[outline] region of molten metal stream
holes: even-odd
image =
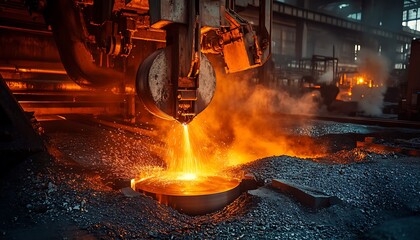
[[[168,154],[166,157],[167,166],[166,177],[163,178],[178,180],[184,180],[188,181],[197,180],[204,172],[201,165],[199,157],[195,154],[196,152],[194,147],[191,143],[189,129],[189,125],[183,123],[180,129],[180,125],[176,125],[173,130],[173,134],[170,135],[168,141]]]
[[[208,160],[207,152],[202,154],[199,149],[203,147],[203,143],[206,138],[200,131],[194,131],[195,135],[194,141],[191,141],[189,125],[178,125],[173,126],[172,131],[167,138],[167,145],[166,147],[168,152],[166,157],[167,169],[156,168],[143,174],[138,178],[132,180],[132,188],[137,189],[139,185],[142,191],[160,194],[164,194],[176,196],[194,196],[227,191],[238,186],[239,182],[238,178],[232,177],[227,178],[217,175],[212,166],[218,164]]]
[[[184,155],[179,166],[180,166],[180,169],[174,169],[175,171],[178,170],[182,174],[176,179],[183,180],[193,180],[197,178],[198,168],[198,162],[195,156],[194,156],[190,141],[189,131],[188,126],[187,124],[183,124],[183,130],[184,148],[183,146]]]
[[[218,164],[210,160],[211,165],[203,164],[208,162],[208,156],[201,156],[199,153],[204,146],[205,135],[200,135],[200,138],[191,141],[189,129],[188,125],[183,125],[181,132],[178,125],[173,130],[174,135],[169,139],[167,147],[169,159],[166,159],[167,163],[167,169],[158,168],[154,168],[155,171],[150,172],[142,178],[131,180],[131,188],[152,197],[162,204],[169,206],[183,213],[190,215],[200,215],[210,213],[221,209],[236,199],[241,193],[240,182],[240,178],[219,176],[213,174],[215,173],[210,166]]]

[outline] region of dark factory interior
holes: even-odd
[[[0,0],[0,239],[309,239],[420,239],[420,0],[34,0]]]

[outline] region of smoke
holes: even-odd
[[[386,82],[390,73],[388,68],[389,64],[386,58],[380,56],[375,52],[367,50],[360,51],[358,66],[359,72],[366,74],[367,78],[372,81],[369,88],[366,87],[356,86],[353,89],[353,96],[362,96],[358,102],[358,107],[360,111],[364,112],[365,115],[374,116],[378,116],[382,114],[382,110],[384,105],[384,95],[386,91]]]
[[[198,128],[205,132],[206,140],[201,142],[205,144],[201,149],[207,149],[207,153],[200,156],[205,155],[209,162],[217,163],[220,170],[220,165],[235,165],[274,155],[287,155],[305,157],[321,156],[324,152],[325,147],[316,145],[310,138],[295,138],[291,136],[290,125],[299,126],[299,119],[283,118],[285,114],[313,114],[318,108],[312,92],[299,97],[293,97],[285,91],[270,89],[252,82],[249,76],[223,76],[219,74],[217,80],[217,88],[215,96],[208,108],[195,118],[191,124],[191,132]],[[289,124],[289,129],[284,126]]]
[[[319,77],[318,83],[332,84],[330,83],[332,83],[334,79],[333,74],[333,70],[332,68],[328,68],[326,72]]]
[[[232,78],[230,77],[228,81],[224,80],[219,80],[215,98],[209,107],[209,112],[218,110],[215,109],[229,109],[228,117],[230,118],[235,117],[242,118],[243,116],[252,115],[253,119],[260,116],[264,116],[268,114],[284,113],[289,114],[314,114],[317,108],[317,103],[313,99],[313,93],[308,93],[299,97],[294,97],[284,90],[278,89],[270,89],[260,84],[256,84],[245,78]]]
[[[297,117],[286,116],[283,114],[314,114],[318,109],[319,94],[309,93],[295,97],[285,91],[265,87],[260,84],[256,84],[253,77],[254,71],[248,71],[244,73],[224,75],[220,69],[216,69],[217,77],[216,92],[209,106],[188,125],[189,139],[189,147],[186,143],[182,125],[174,121],[170,123],[167,121],[163,123],[160,129],[165,153],[163,159],[166,163],[166,170],[171,171],[190,169],[200,175],[226,175],[231,176],[231,172],[223,170],[227,167],[242,164],[262,158],[272,156],[286,155],[307,158],[324,156],[327,151],[327,146],[315,143],[313,138],[297,134],[297,129],[308,123],[307,119],[301,120]],[[190,148],[192,152],[188,152]]]

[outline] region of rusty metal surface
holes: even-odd
[[[161,28],[165,26],[170,23],[179,23],[186,24],[188,15],[187,12],[187,1],[184,0],[175,2],[171,0],[158,0],[156,1],[150,1],[150,10],[149,8],[151,26],[154,28]]]
[[[15,28],[1,28],[0,45],[2,46],[0,49],[0,60],[7,61],[9,62],[15,60],[27,60],[43,62],[60,62],[60,57],[57,50],[54,40],[50,34],[45,34],[45,32],[30,30],[28,31],[20,29],[16,30]]]
[[[419,82],[420,70],[419,66],[420,62],[420,39],[414,39],[411,43],[410,62],[408,68],[407,80],[406,93],[405,99],[401,103],[402,112],[400,118],[407,119],[420,120],[420,93],[419,95],[420,88],[420,80]]]
[[[141,9],[148,10],[149,8],[149,1],[147,0],[132,0],[130,1],[126,1],[124,2],[128,2],[127,5],[129,7]]]
[[[146,59],[140,67],[137,76],[137,88],[138,94],[150,112],[159,117],[166,119],[173,119],[174,113],[174,103],[173,101],[174,87],[171,83],[171,59],[170,49],[166,47],[166,50],[160,50]],[[195,107],[195,113],[197,114],[204,110],[212,100],[216,86],[216,82],[214,70],[205,55],[201,55],[200,74],[200,80],[198,90],[197,88],[198,98]]]
[[[43,142],[40,137],[35,131],[26,115],[21,107],[13,96],[11,92],[1,76],[0,74],[0,152],[3,156],[9,153],[30,153],[44,150]],[[4,167],[5,162],[1,162],[0,165]]]
[[[0,25],[5,26],[23,28],[29,28],[33,30],[39,30],[43,31],[47,29],[47,24],[46,24],[43,16],[38,12],[34,11],[30,12],[26,3],[30,1],[19,0],[15,0],[11,1],[4,0],[0,2],[0,7],[1,11],[0,18]]]
[[[117,85],[124,77],[124,74],[120,71],[113,68],[103,68],[95,64],[94,60],[91,53],[84,42],[88,39],[87,33],[85,31],[85,24],[80,18],[80,10],[75,6],[73,2],[69,0],[63,1],[49,1],[48,5],[55,10],[50,12],[50,20],[58,50],[60,54],[61,60],[68,74],[73,80],[79,84],[94,87],[109,87]]]
[[[159,30],[153,30],[155,31],[150,30],[138,29],[135,33],[134,31],[132,38],[138,40],[151,41],[165,43],[166,41],[166,32]]]
[[[218,28],[221,26],[225,25],[224,11],[225,7],[224,5],[224,1],[204,0],[206,1],[201,1],[201,23],[202,27],[209,27]]]
[[[1,66],[0,64],[0,72],[2,71],[6,71],[18,73],[38,73],[53,74],[66,75],[66,71],[61,69],[49,69],[31,68],[23,68],[16,66]]]

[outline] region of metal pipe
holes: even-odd
[[[0,66],[0,71],[6,71],[20,73],[39,73],[52,74],[67,75],[67,73],[65,70],[49,69],[28,68],[22,68],[15,66]]]
[[[159,39],[144,37],[140,37],[134,36],[131,38],[137,40],[150,41],[164,43],[166,43],[166,39]]]
[[[7,26],[0,25],[0,29],[15,31],[29,33],[45,35],[52,35],[52,33],[51,31],[41,30],[30,29],[22,28]]]
[[[78,84],[93,87],[109,87],[116,86],[123,78],[123,73],[114,69],[102,68],[96,65],[93,61],[92,56],[85,43],[88,37],[84,31],[86,27],[83,23],[78,9],[73,0],[49,0],[47,6],[48,10],[46,15],[48,20],[50,20],[56,42],[62,62],[70,78]]]

